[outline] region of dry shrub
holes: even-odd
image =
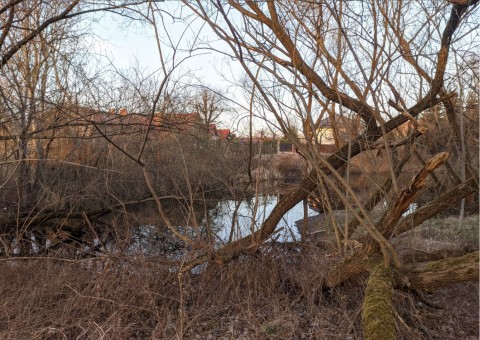
[[[430,291],[405,292],[397,291],[394,295],[394,299],[398,313],[396,317],[398,330],[398,339],[417,339],[421,340],[425,339],[458,339],[473,340],[478,339],[479,333],[478,329],[479,323],[479,290],[478,283],[470,282]]]
[[[362,276],[334,289],[322,290],[322,276],[332,264],[332,256],[325,256],[325,250],[311,246],[304,249],[273,243],[254,256],[245,256],[221,267],[210,265],[199,273],[189,273],[179,277],[172,269],[159,259],[138,256],[102,258],[72,261],[49,258],[0,260],[0,338],[5,339],[270,339],[310,338],[315,339],[362,339],[360,317],[366,276]],[[440,311],[428,306],[419,306],[417,297],[411,293],[399,292],[397,298],[399,334],[405,338],[426,338],[430,335],[439,336],[447,334],[478,335],[478,313],[472,309],[479,304],[472,295],[478,296],[478,292],[464,285],[434,292],[433,299],[444,308]],[[460,308],[462,302],[469,301],[469,316],[466,325],[462,320],[466,313],[456,313],[447,302],[449,292],[456,292],[456,301],[452,308]],[[444,329],[443,317],[448,317],[448,327]],[[426,321],[434,313],[433,319],[438,323]]]
[[[287,153],[281,154],[274,155],[271,162],[273,168],[277,170],[283,180],[288,183],[291,182],[296,182],[300,180],[305,171],[305,166],[303,160],[299,154],[291,153]]]
[[[148,336],[153,328],[167,320],[159,317],[165,315],[163,309],[175,308],[175,287],[172,283],[172,275],[158,266],[141,261],[111,260],[81,261],[67,262],[50,259],[24,261],[18,260],[4,261],[0,264],[2,273],[0,286],[3,306],[0,316],[0,338],[5,339],[124,339],[130,337],[143,338]],[[150,270],[156,274],[150,276]]]
[[[202,276],[197,277],[189,283],[191,290],[189,296],[189,314],[196,321],[190,325],[185,337],[193,338],[195,334],[211,334],[213,338],[270,339],[285,339],[309,336],[315,338],[324,338],[330,335],[343,339],[348,334],[358,332],[359,320],[355,320],[362,300],[357,291],[343,288],[325,293],[321,288],[322,277],[318,275],[328,267],[329,263],[316,249],[308,253],[303,253],[298,250],[294,252],[273,246],[267,254],[245,257],[220,268],[212,268]]]
[[[321,280],[312,269],[321,265],[321,261],[313,254],[304,256],[299,253],[287,257],[276,252],[254,257],[246,257],[220,268],[210,268],[202,273],[185,275],[181,280],[165,266],[155,261],[140,257],[100,259],[79,261],[68,261],[50,258],[22,260],[16,259],[0,261],[0,290],[2,305],[0,316],[0,339],[104,339],[157,338],[161,339],[184,338],[243,338],[247,339],[278,338],[289,338],[309,333],[319,335],[330,327],[344,336],[350,331],[362,298],[355,299],[354,310],[340,310],[347,307],[337,303],[332,304],[337,298],[334,292],[325,300],[320,289]]]

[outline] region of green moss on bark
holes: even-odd
[[[386,269],[381,262],[372,268],[373,270],[368,280],[363,307],[362,319],[364,335],[366,340],[384,340],[395,339],[396,334],[396,330],[394,308],[392,300],[393,293],[392,276],[392,271],[388,268]]]
[[[457,257],[445,259],[428,263],[425,267],[425,271],[429,270],[434,271],[449,270],[448,269],[467,264],[467,263],[474,262],[479,263],[479,252],[473,252],[460,257]]]

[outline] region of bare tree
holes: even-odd
[[[2,32],[0,36],[0,47],[2,50],[0,68],[3,68],[15,54],[28,44],[51,25],[59,21],[65,20],[76,8],[80,2],[79,0],[71,1],[66,3],[62,2],[60,6],[53,6],[54,10],[48,10],[48,3],[44,1],[16,0],[12,0],[3,3],[0,8],[0,14],[2,18],[2,24],[0,28]],[[28,22],[31,17],[37,15],[38,20],[32,25]]]
[[[476,176],[466,179],[457,186],[449,188],[429,205],[432,212],[428,217],[417,211],[406,217],[401,216],[415,200],[426,183],[426,177],[448,160],[448,153],[439,153],[424,165],[423,169],[402,189],[396,180],[402,165],[395,149],[406,143],[411,143],[426,131],[416,121],[424,111],[440,103],[444,104],[448,111],[455,94],[447,91],[444,85],[452,43],[458,44],[457,36],[468,35],[472,27],[467,20],[477,7],[477,2],[451,3],[376,1],[362,2],[338,1],[306,2],[288,1],[278,2],[233,1],[185,2],[228,45],[231,54],[243,67],[253,84],[253,92],[275,119],[277,124],[306,158],[310,171],[297,189],[284,196],[257,232],[220,249],[215,255],[217,261],[228,261],[242,254],[255,250],[275,232],[278,223],[284,214],[318,187],[327,187],[340,197],[355,221],[359,221],[369,236],[361,240],[362,245],[352,258],[344,260],[326,274],[325,285],[332,287],[370,268],[364,258],[370,258],[380,251],[383,255],[384,263],[374,267],[370,285],[387,285],[382,293],[391,309],[388,292],[392,285],[403,285],[388,274],[399,270],[407,281],[422,270],[418,268],[404,271],[397,252],[389,240],[399,233],[398,225],[404,225],[403,232],[414,227],[440,210],[443,204],[476,191]],[[302,143],[289,132],[288,117],[293,114],[300,120],[307,137],[314,134],[323,116],[325,111],[333,118],[338,112],[341,116],[352,115],[361,119],[364,127],[360,135],[340,144],[340,150],[326,159]],[[380,194],[374,194],[364,205],[341,173],[358,155],[377,148],[384,148],[391,173]],[[462,266],[452,266],[458,281],[475,279],[478,271],[478,253],[458,260],[472,270],[473,275],[461,275]],[[371,329],[378,305],[370,305],[368,288],[364,316],[366,337],[374,337],[375,329]],[[380,219],[375,219],[367,212],[392,190],[389,206]],[[406,141],[392,139],[389,133],[409,121],[416,127]],[[438,271],[426,285],[448,284],[442,274]],[[415,14],[415,23],[404,19],[407,12]],[[191,267],[203,262],[208,257],[200,257],[191,263]],[[349,230],[345,229],[343,237],[350,238]],[[393,338],[394,327],[387,332]],[[384,320],[392,325],[393,318]]]
[[[220,95],[213,91],[210,91],[204,88],[198,95],[198,97],[195,101],[194,107],[195,111],[199,114],[204,125],[208,128],[211,124],[218,123],[218,119],[225,110],[225,106]]]
[[[128,239],[137,225],[155,225],[162,240],[169,238],[164,269],[169,279],[165,286],[178,288],[173,308],[164,313],[177,313],[178,336],[185,335],[187,298],[184,294],[189,271],[208,262],[208,269],[270,248],[269,240],[278,232],[278,224],[291,207],[315,194],[319,212],[332,221],[337,249],[328,249],[329,267],[316,275],[318,288],[333,288],[363,273],[369,273],[363,313],[365,338],[395,338],[395,312],[392,302],[393,289],[435,288],[462,281],[478,280],[478,252],[447,251],[448,258],[439,260],[437,253],[422,254],[425,263],[411,262],[395,243],[399,237],[438,214],[457,206],[465,196],[478,198],[478,95],[478,77],[461,47],[475,44],[471,31],[479,25],[473,18],[479,1],[273,1],[236,0],[182,1],[195,15],[166,12],[161,2],[8,0],[0,4],[0,108],[2,152],[2,194],[18,205],[1,214],[0,240],[2,255],[11,256],[21,238],[28,242],[31,230],[40,230],[52,243],[82,242],[81,233],[114,230],[117,239]],[[188,25],[200,17],[228,49],[222,53],[241,65],[248,79],[241,84],[248,102],[250,151],[225,160],[221,147],[209,149],[188,135],[192,129],[173,129],[176,117],[192,110],[199,114],[206,129],[227,110],[221,94],[205,90],[194,101],[186,94],[191,87],[179,68],[204,46],[200,34]],[[244,195],[252,186],[258,195],[260,180],[252,177],[254,117],[262,116],[269,128],[284,135],[303,157],[307,170],[300,184],[284,196],[257,230],[252,218],[250,236],[233,240],[241,201],[236,203],[227,244],[217,248],[213,229],[208,225],[209,203],[207,195],[229,190],[232,196]],[[139,67],[124,71],[111,67],[109,76],[88,77],[88,70],[75,63],[76,51],[75,18],[104,11],[120,15],[127,22],[138,21],[154,32],[160,66],[156,72],[143,72]],[[159,319],[163,317],[154,301],[162,295],[144,286],[150,301],[144,305]],[[335,153],[327,155],[321,150],[327,134]],[[238,174],[248,171],[248,181],[238,190]],[[194,38],[187,45],[182,45],[189,29]],[[466,129],[464,119],[477,123],[477,128]],[[184,33],[172,32],[172,25],[183,25]],[[203,217],[207,219],[206,238],[201,227]],[[190,125],[190,121],[176,121],[178,127]],[[116,249],[130,250],[128,241]],[[404,170],[416,158],[414,170]],[[147,214],[144,208],[150,202],[154,208]],[[179,227],[180,215],[189,227]],[[83,300],[104,301],[86,298],[67,286]],[[261,159],[263,146],[260,142],[257,159]],[[332,212],[342,208],[341,219]],[[282,273],[267,267],[265,273]],[[129,300],[135,311],[142,307]],[[134,268],[124,263],[116,269]],[[169,215],[171,201],[177,204]],[[415,255],[414,249],[407,249],[407,255]]]
[[[26,182],[19,185],[22,193],[19,199],[22,205],[28,200],[35,201],[34,197],[30,195],[38,179],[51,145],[48,141],[49,132],[59,125],[59,115],[62,107],[71,103],[73,93],[69,91],[68,78],[72,71],[75,62],[71,52],[76,44],[76,37],[71,33],[74,21],[61,25],[56,22],[50,24],[47,30],[41,31],[9,59],[9,63],[4,65],[1,70],[2,87],[0,91],[4,112],[5,133],[3,138],[17,144],[15,153],[11,148],[12,155],[19,161],[19,180]],[[39,6],[29,11],[27,16],[16,25],[16,31],[9,31],[8,37],[10,41],[26,39],[34,28],[40,25],[44,18],[52,16],[58,8],[52,7],[47,9]],[[21,5],[19,4],[10,11],[20,10]],[[33,163],[27,160],[36,158],[39,162]],[[30,173],[30,169],[35,169],[36,173]]]

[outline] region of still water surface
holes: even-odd
[[[214,209],[211,209],[208,213],[209,217],[208,221],[204,219],[200,228],[178,227],[183,231],[188,233],[189,230],[193,232],[192,237],[198,236],[198,230],[204,237],[207,225],[214,237],[215,246],[220,246],[228,242],[232,232],[232,241],[249,235],[252,231],[258,230],[262,223],[269,215],[279,200],[279,195],[260,195],[242,201],[228,200],[219,201]],[[155,225],[143,225],[132,229],[132,241],[127,251],[130,253],[141,253],[145,255],[159,255],[167,250],[159,237],[158,231]],[[296,221],[304,219],[304,211],[303,202],[300,202],[284,215],[277,227],[278,232],[274,236],[280,241],[295,241],[300,239],[300,234],[295,224]],[[234,212],[237,207],[237,217],[233,228],[232,228]],[[313,216],[319,214],[308,208],[308,216]]]
[[[235,225],[233,229],[233,240],[241,238],[250,234],[254,230],[258,230],[265,219],[269,216],[279,199],[279,195],[264,195],[255,197],[240,202]],[[210,211],[211,222],[213,226],[212,229],[217,230],[216,234],[218,242],[221,243],[228,241],[232,228],[232,218],[238,201],[230,200],[219,201],[216,208]],[[277,226],[277,230],[282,230],[276,235],[279,235],[279,240],[285,241],[300,240],[300,235],[295,222],[304,218],[304,211],[303,202],[300,202],[287,213],[283,217]],[[318,213],[308,208],[308,216],[318,215]]]

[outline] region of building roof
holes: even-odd
[[[230,129],[217,129],[217,134],[219,139],[222,140],[227,140],[231,133]]]

